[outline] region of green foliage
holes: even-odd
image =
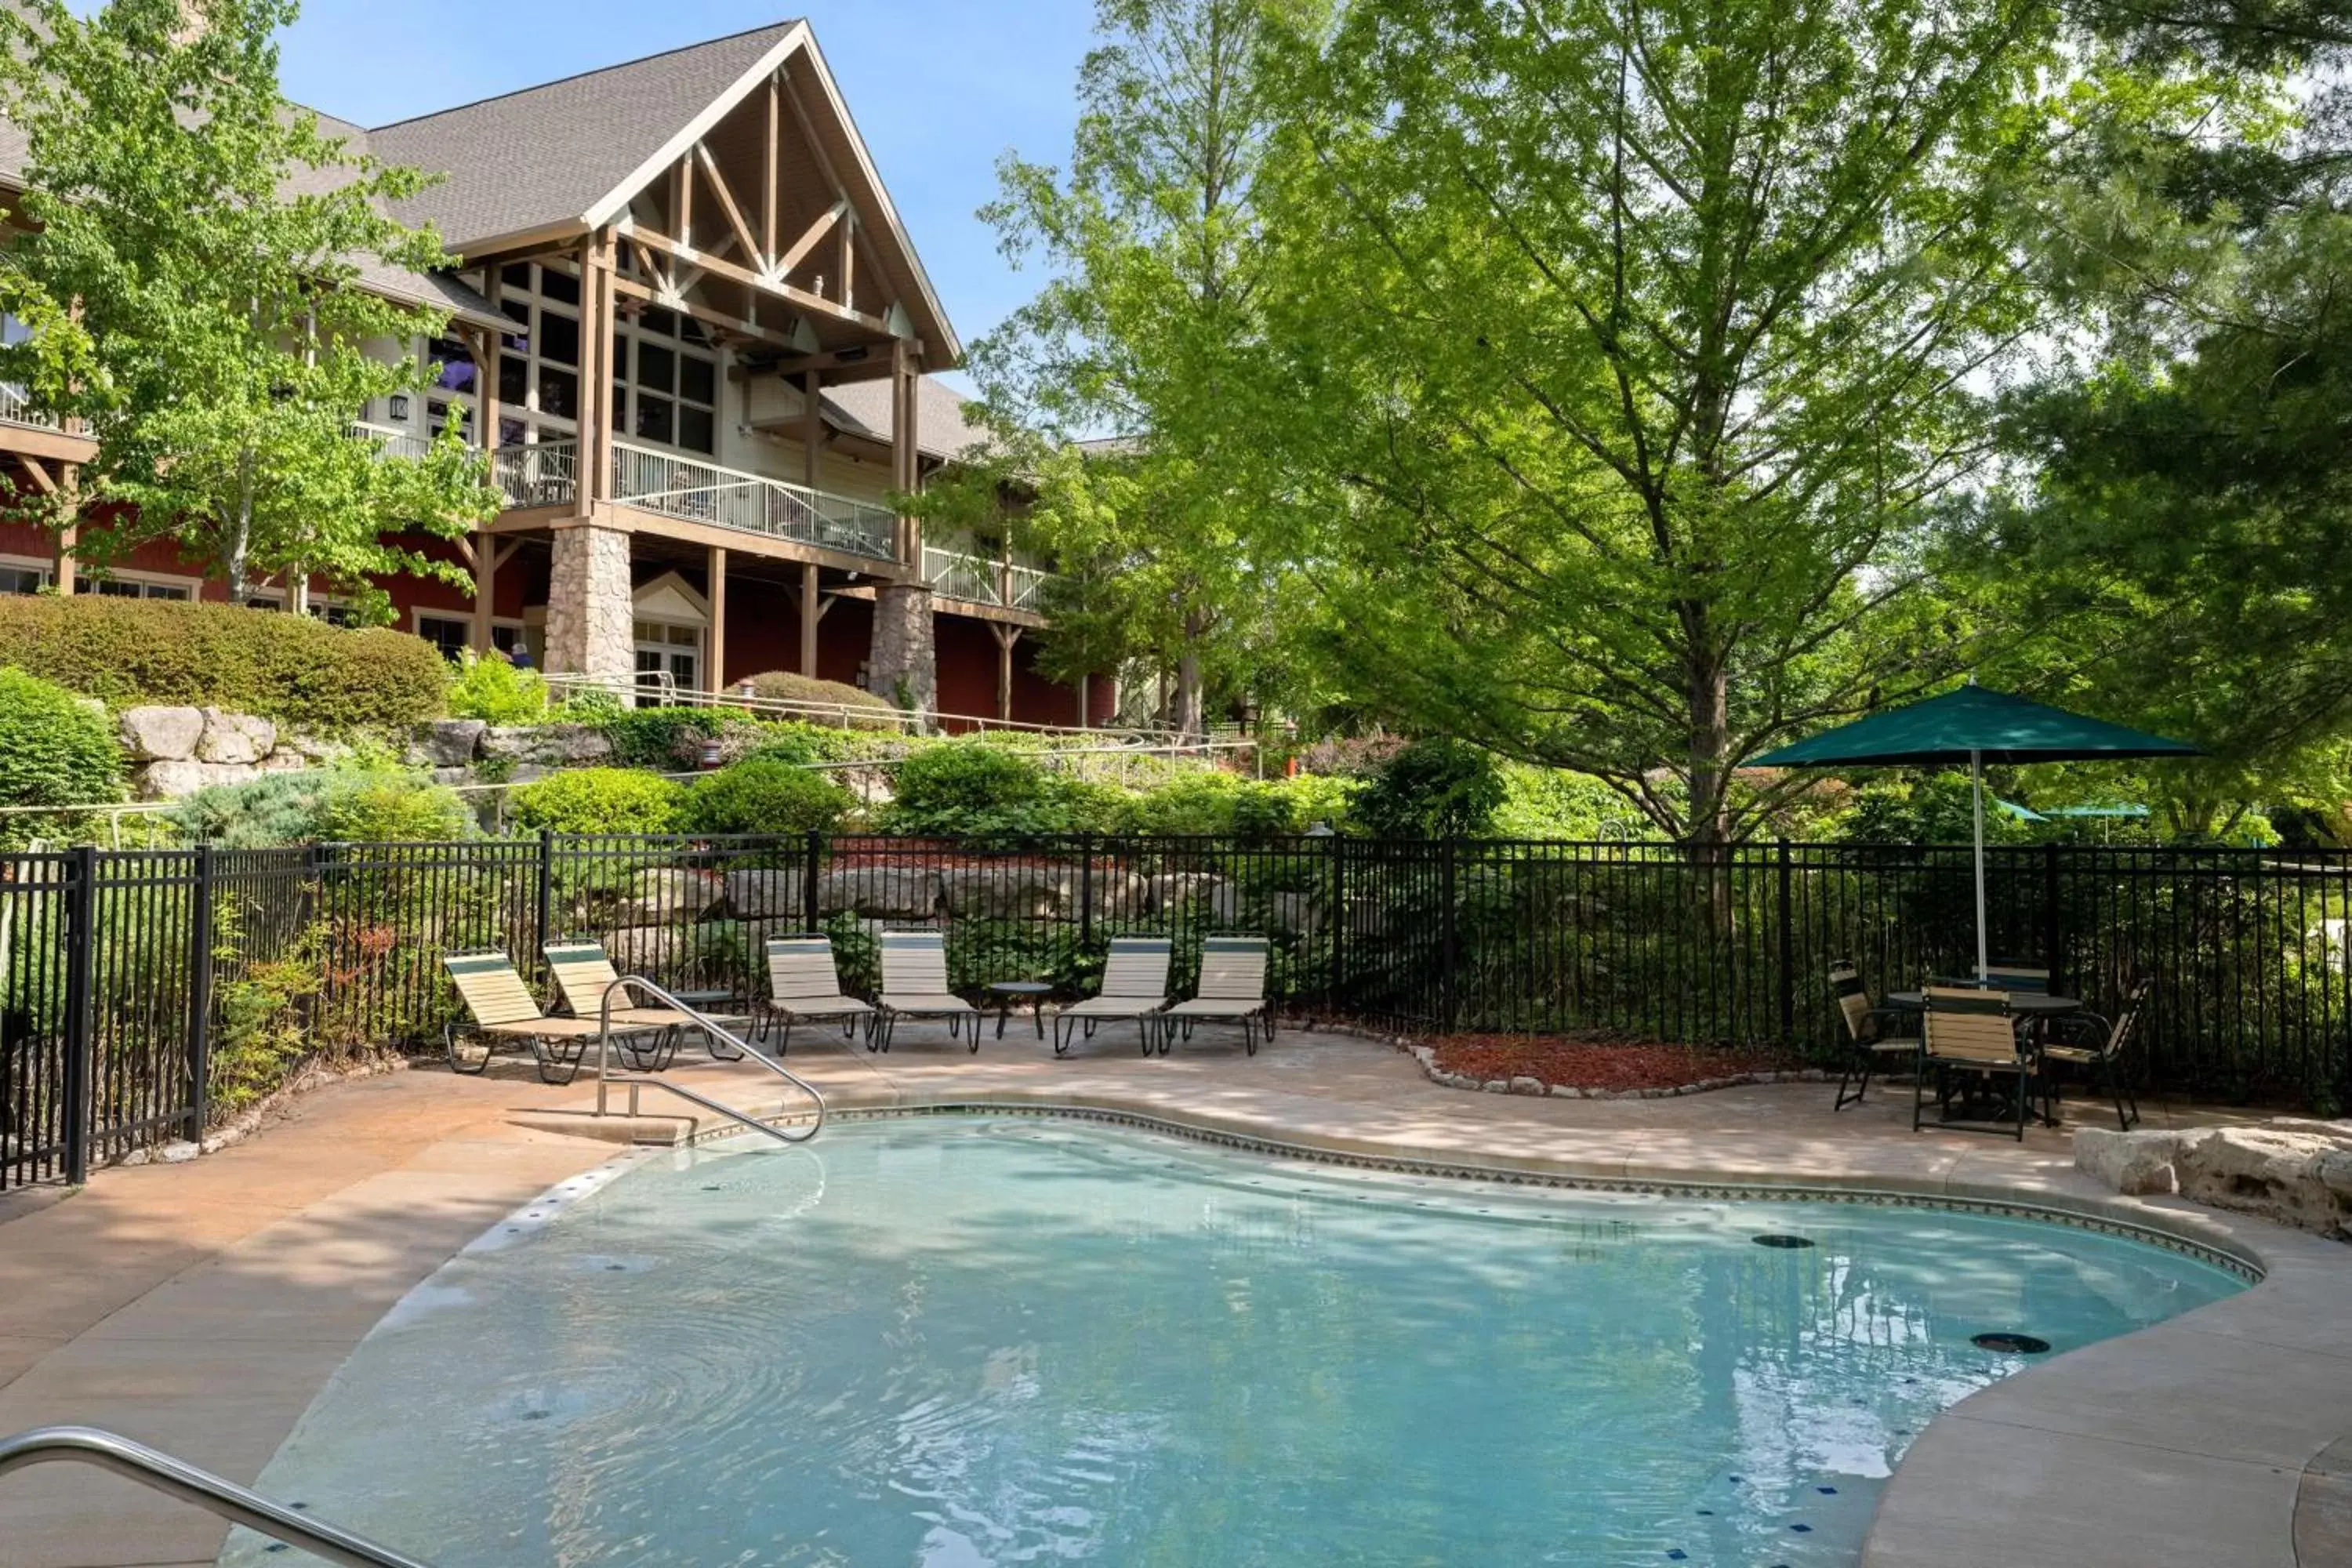
[[[1974,840],[1974,796],[1968,774],[1946,771],[1920,776],[1875,776],[1854,793],[1852,810],[1841,826],[1840,836],[1846,842],[1897,845],[1968,844]],[[1990,789],[1985,814],[1985,838],[1989,844],[2033,843],[2039,837],[2032,824],[1993,805]]]
[[[79,805],[117,800],[121,795],[122,754],[106,715],[58,685],[12,667],[0,667],[0,803],[14,805]],[[35,837],[56,839],[74,834],[77,820],[29,814],[0,817],[0,845],[19,848]]]
[[[613,745],[615,762],[624,766],[668,771],[688,770],[699,766],[702,742],[715,738],[746,746],[756,745],[763,728],[757,720],[739,710],[717,708],[647,707],[610,712],[593,721]]]
[[[26,140],[20,216],[0,251],[0,302],[31,331],[25,342],[0,349],[0,370],[42,409],[83,419],[98,445],[73,489],[18,498],[17,514],[56,527],[108,506],[107,528],[82,537],[96,560],[160,536],[216,563],[239,600],[257,575],[320,574],[379,616],[389,608],[375,574],[407,572],[465,582],[463,570],[396,543],[403,530],[455,537],[497,513],[500,499],[454,420],[424,456],[394,455],[352,426],[355,410],[426,386],[432,370],[413,357],[373,358],[370,347],[439,334],[447,316],[358,288],[364,268],[427,273],[447,262],[433,234],[404,229],[388,212],[424,187],[421,173],[380,164],[279,94],[276,35],[296,14],[290,0],[113,0],[85,18],[61,0],[26,0],[0,13],[0,110]]]
[[[1570,771],[1508,763],[1500,769],[1505,794],[1492,818],[1492,832],[1504,838],[1590,840],[1646,826],[1627,801],[1602,781]]]
[[[870,719],[852,714],[844,716],[842,721],[854,728],[878,729],[899,731],[904,726],[899,711],[881,697],[852,685],[807,677],[787,671],[768,671],[750,677],[744,683],[757,698],[854,709],[877,715]]]
[[[873,824],[877,831],[925,836],[1013,836],[1115,831],[1122,821],[1128,798],[1114,787],[1045,771],[1036,760],[977,739],[947,742],[911,752],[894,769],[894,798]]]
[[[718,834],[794,834],[835,831],[856,805],[853,795],[824,775],[781,761],[758,757],[733,763],[695,783],[687,795],[680,826],[684,831]]]
[[[530,832],[551,831],[557,834],[657,834],[676,831],[686,804],[686,790],[677,783],[648,773],[626,768],[592,768],[569,771],[514,789],[509,802],[516,826]]]
[[[305,1024],[305,1009],[325,988],[320,953],[324,944],[324,927],[314,926],[306,931],[278,956],[233,969],[215,987],[218,1024],[212,1040],[210,1104],[215,1121],[225,1120],[282,1086],[292,1068],[311,1053]],[[217,956],[227,968],[241,956],[234,943],[220,943]]]
[[[761,725],[750,755],[795,764],[826,762],[879,761],[904,755],[932,744],[927,738],[887,735],[798,721],[789,721]]]
[[[1122,830],[1140,835],[1205,835],[1258,841],[1303,832],[1318,821],[1338,827],[1346,822],[1355,789],[1351,782],[1303,775],[1297,779],[1257,782],[1220,771],[1202,769],[1183,773],[1130,799],[1123,815]]]
[[[361,754],[320,770],[268,774],[245,783],[207,786],[181,801],[165,817],[184,839],[235,849],[330,842],[440,841],[473,837],[477,827],[472,812],[452,789],[433,784],[427,774],[400,766],[380,754]]]
[[[1395,754],[1356,798],[1352,816],[1358,831],[1378,838],[1428,838],[1487,836],[1507,795],[1503,778],[1493,756],[1474,746],[1444,737],[1417,741]]]
[[[502,656],[481,657],[469,649],[461,656],[457,673],[448,689],[447,710],[452,718],[480,720],[494,725],[529,724],[546,718],[550,701],[545,679],[535,670],[518,668]]]
[[[402,730],[442,714],[448,677],[446,662],[427,642],[396,630],[335,628],[311,617],[207,604],[81,595],[0,597],[0,646],[12,660],[79,691],[121,706],[146,703],[209,706],[257,715],[319,735],[341,735],[366,730]]]

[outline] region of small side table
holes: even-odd
[[[1045,1037],[1042,1015],[1043,1002],[1054,988],[1050,984],[1032,981],[1006,981],[990,983],[986,989],[997,998],[998,1012],[995,1037],[1002,1040],[1010,1009],[1016,999],[1027,998],[1031,1004],[1037,1037],[1041,1041]]]

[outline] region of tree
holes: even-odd
[[[1263,502],[1232,456],[1231,405],[1251,374],[1265,246],[1255,203],[1277,105],[1269,93],[1265,49],[1282,30],[1316,25],[1314,0],[1100,0],[1097,26],[1106,41],[1084,61],[1078,84],[1080,116],[1068,172],[1009,157],[1002,167],[1003,197],[985,210],[1013,260],[1041,259],[1055,274],[1034,299],[974,351],[974,371],[1000,418],[1060,443],[1115,431],[1118,450],[1089,462],[1070,454],[1049,465],[1029,530],[1065,566],[1049,658],[1096,667],[1113,647],[1147,654],[1177,675],[1173,725],[1186,734],[1202,731],[1206,694],[1218,674],[1247,669],[1266,629],[1272,558],[1255,522]]]
[[[21,230],[0,249],[0,303],[30,330],[26,341],[0,350],[0,374],[26,387],[35,406],[85,421],[98,448],[73,489],[15,499],[16,511],[59,528],[106,507],[110,527],[82,537],[79,551],[104,558],[161,536],[217,564],[239,603],[258,575],[319,572],[363,600],[383,601],[367,575],[404,571],[463,577],[383,536],[407,528],[451,538],[495,514],[499,499],[454,423],[423,457],[388,455],[352,426],[369,401],[423,388],[431,372],[405,350],[415,334],[438,334],[447,318],[361,288],[363,268],[428,271],[447,264],[434,236],[397,225],[384,207],[421,187],[417,172],[381,164],[323,132],[315,115],[285,102],[278,89],[276,34],[295,14],[288,0],[112,0],[86,21],[58,0],[0,9],[0,109],[27,141]]]
[[[1260,193],[1263,219],[1281,242],[1262,300],[1272,377],[1232,418],[1260,435],[1255,473],[1301,519],[1298,557],[1333,608],[1329,657],[1407,730],[1456,734],[1509,757],[1603,777],[1667,833],[1703,847],[1739,837],[1798,780],[1747,792],[1737,775],[1743,760],[1788,737],[1947,678],[1969,658],[1969,626],[1930,603],[1926,554],[1948,498],[1979,475],[1989,444],[1978,391],[2041,321],[2018,234],[2060,124],[2046,98],[2063,69],[2056,14],[2038,0],[1962,0],[1926,26],[1910,0],[1539,1],[1511,6],[1368,0],[1325,43],[1298,48],[1278,186]]]

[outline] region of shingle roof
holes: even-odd
[[[987,442],[991,433],[971,413],[973,404],[934,378],[927,376],[919,379],[916,424],[917,443],[923,455],[951,460]],[[886,443],[891,439],[894,426],[888,381],[870,380],[827,387],[821,392],[828,422],[847,432]]]
[[[373,129],[368,135],[379,157],[446,174],[447,177],[394,210],[412,225],[433,222],[445,243],[462,253],[488,240],[547,226],[576,222],[752,68],[799,24],[788,21]]]

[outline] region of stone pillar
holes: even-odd
[[[909,710],[927,716],[936,712],[936,659],[931,593],[928,585],[916,582],[882,584],[877,594],[869,654],[869,687],[877,694]]]
[[[546,666],[551,673],[577,673],[625,682],[635,679],[633,613],[634,604],[629,534],[589,524],[554,529],[546,631]]]

